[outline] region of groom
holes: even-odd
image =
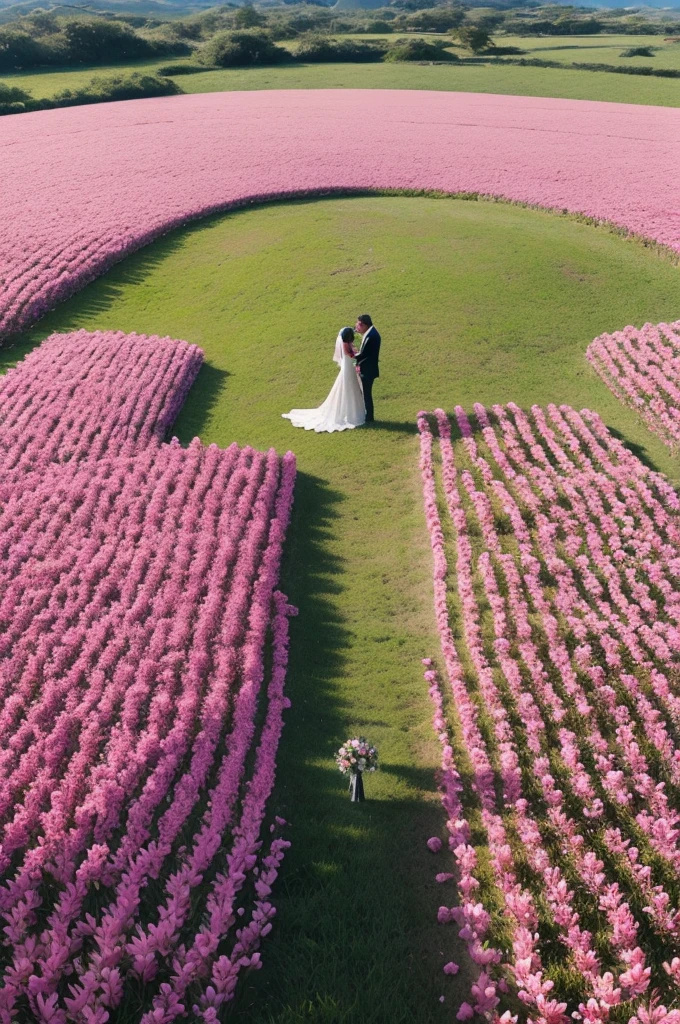
[[[372,389],[374,380],[379,377],[379,356],[381,341],[381,337],[368,314],[362,314],[358,318],[354,329],[362,336],[362,343],[356,361],[362,384],[367,424],[374,421],[374,406],[372,396]]]

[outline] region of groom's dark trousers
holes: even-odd
[[[362,383],[366,415],[366,422],[374,422],[374,408],[372,396],[372,389],[374,381],[379,375],[379,355],[381,343],[381,336],[373,325],[366,333],[363,340],[360,352],[356,360]]]
[[[374,378],[366,378],[362,376],[361,378],[366,416],[366,422],[374,422],[374,406],[372,396],[372,389],[374,381]]]

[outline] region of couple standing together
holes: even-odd
[[[344,327],[338,335],[333,358],[340,368],[335,382],[328,397],[320,407],[313,409],[295,409],[282,416],[291,420],[293,425],[318,432],[331,432],[354,428],[365,423],[375,422],[372,392],[373,382],[379,375],[379,356],[381,337],[368,314],[362,314],[357,320],[354,331],[351,327]],[[354,347],[355,329],[362,337],[358,353]]]

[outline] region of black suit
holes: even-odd
[[[374,422],[374,407],[372,397],[372,388],[374,380],[379,377],[379,356],[381,341],[381,336],[373,325],[363,336],[361,348],[356,360],[362,383],[366,415],[366,422]]]

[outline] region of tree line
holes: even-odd
[[[202,65],[222,66],[291,60],[291,53],[276,43],[297,39],[299,52],[307,52],[309,59],[350,60],[379,59],[395,46],[348,40],[328,40],[330,36],[353,34],[391,35],[417,33],[455,34],[456,40],[476,54],[492,46],[492,35],[572,35],[610,33],[680,35],[680,24],[662,15],[652,21],[635,12],[615,10],[593,12],[590,8],[525,5],[505,10],[481,9],[460,2],[410,8],[432,0],[394,0],[393,5],[377,10],[340,10],[314,4],[284,4],[275,8],[227,5],[181,19],[159,19],[130,14],[65,16],[39,10],[0,27],[0,73],[49,66],[97,66],[158,58],[194,55]],[[436,59],[426,46],[423,59]]]

